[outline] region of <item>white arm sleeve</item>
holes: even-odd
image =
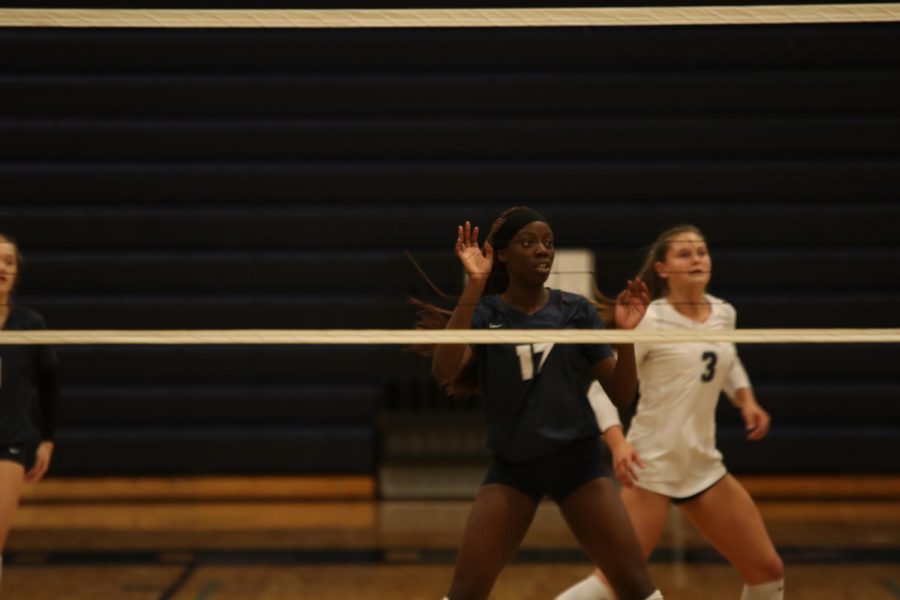
[[[751,384],[749,377],[739,357],[735,356],[734,362],[723,384],[723,390],[730,400],[734,400],[737,390],[744,388],[750,388]]]
[[[617,409],[604,391],[601,385],[595,380],[591,385],[588,391],[588,398],[600,428],[601,432],[605,432],[609,428],[617,425],[622,426]]]

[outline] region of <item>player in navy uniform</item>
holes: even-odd
[[[29,345],[0,345],[0,553],[3,549],[25,482],[34,483],[40,480],[48,469],[53,451],[54,416],[58,395],[54,354],[49,347]],[[12,303],[12,293],[17,280],[21,258],[17,247],[10,238],[0,234],[0,330],[29,330],[46,328],[42,318],[37,313]]]
[[[520,545],[543,495],[551,495],[584,549],[606,571],[621,600],[639,600],[663,598],[650,580],[636,535],[602,461],[598,427],[586,397],[588,371],[601,382],[614,402],[623,408],[634,401],[636,382],[633,346],[618,346],[618,361],[607,344],[561,344],[485,345],[445,344],[434,347],[432,372],[454,395],[473,390],[475,381],[483,397],[493,462],[476,497],[462,541],[448,598],[452,600],[487,598],[498,575]],[[447,329],[598,329],[604,327],[596,307],[584,297],[544,287],[555,256],[553,232],[541,214],[526,208],[513,208],[496,220],[482,251],[478,244],[478,228],[467,223],[459,227],[455,250],[468,276],[464,290],[446,325]],[[617,298],[616,321],[626,330],[639,323],[649,301],[645,285],[636,280]],[[420,326],[435,326],[435,310],[419,319]]]

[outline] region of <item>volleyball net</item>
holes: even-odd
[[[532,330],[440,330],[436,331],[392,329],[322,329],[190,330],[41,330],[0,332],[0,345],[113,345],[117,344],[138,345],[286,345],[398,345],[443,344],[612,343],[669,343],[728,342],[748,344],[801,344],[900,343],[900,328],[875,328],[859,329],[837,328],[803,328],[799,329],[748,329],[726,330],[693,329],[628,331],[622,330],[548,329]]]
[[[154,9],[0,9],[0,27],[214,28],[369,28],[529,27],[755,25],[826,23],[870,23],[900,21],[900,5],[889,3],[823,4],[792,4],[757,6],[721,6],[541,8],[371,9],[345,9],[307,10],[301,9],[271,10]]]

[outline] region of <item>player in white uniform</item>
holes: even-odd
[[[677,504],[702,534],[738,570],[745,584],[741,600],[781,600],[783,596],[783,565],[753,501],[741,484],[729,474],[715,445],[715,409],[720,392],[725,391],[742,414],[750,440],[759,440],[767,434],[770,417],[757,403],[748,378],[732,343],[656,343],[635,344],[640,400],[626,440],[615,409],[598,386],[588,392],[604,436],[612,451],[615,471],[622,485],[622,497],[647,558],[659,541],[671,503]],[[735,329],[736,313],[731,305],[706,293],[711,271],[711,261],[703,235],[693,226],[679,226],[663,233],[652,247],[640,275],[650,289],[653,300],[637,329]],[[562,593],[556,600],[608,600],[614,598],[600,570]]]

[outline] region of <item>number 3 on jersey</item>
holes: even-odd
[[[535,368],[534,355],[540,354],[541,358],[537,366],[537,373],[539,374],[549,355],[554,345],[553,343],[544,343],[542,344],[525,344],[516,346],[516,352],[519,359],[522,377],[523,381],[531,380],[535,374]]]
[[[701,380],[704,382],[709,382],[713,380],[715,376],[717,361],[717,356],[715,352],[708,351],[702,354],[702,360],[707,361],[706,370],[701,376]]]

